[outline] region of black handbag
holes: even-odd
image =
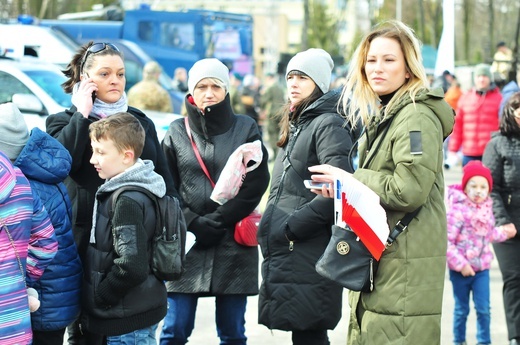
[[[346,229],[333,224],[331,238],[323,254],[317,262],[315,266],[317,273],[335,282],[352,291],[371,292],[374,287],[374,280],[378,267],[379,262],[374,258],[370,252],[354,232],[349,228]],[[412,219],[416,216],[420,209],[420,207],[414,211],[405,215],[402,220],[397,223],[391,233],[387,241],[386,247],[391,246],[399,234],[405,230]]]

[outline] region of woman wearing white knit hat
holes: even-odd
[[[241,187],[235,197],[220,205],[210,198],[213,188],[212,184],[222,177],[227,160],[238,147],[262,139],[254,119],[244,115],[235,115],[231,106],[229,92],[229,69],[221,62],[213,57],[196,62],[190,70],[188,77],[188,93],[185,99],[187,118],[172,122],[164,138],[162,146],[176,186],[183,199],[184,213],[188,228],[196,237],[196,243],[186,256],[186,269],[179,281],[167,282],[168,296],[168,309],[161,335],[160,345],[186,344],[193,329],[198,298],[202,296],[216,296],[216,323],[220,344],[230,344],[245,345],[247,340],[245,333],[245,315],[247,296],[258,294],[258,250],[256,246],[248,248],[234,241],[234,225],[252,212],[259,203],[267,187],[269,180],[267,149],[261,144],[263,156],[259,166],[246,174]],[[200,153],[201,162],[197,159],[195,150]],[[206,174],[201,165],[207,167]]]
[[[321,49],[309,49],[294,56],[288,63],[286,77],[288,101],[281,111],[281,134],[278,144],[280,151],[276,159],[267,207],[259,227],[258,237],[264,259],[262,266],[263,279],[260,290],[259,305],[259,322],[271,329],[292,331],[292,343],[298,345],[322,345],[329,344],[327,329],[334,329],[341,317],[342,287],[318,275],[315,265],[329,241],[334,211],[333,200],[314,195],[303,183],[311,178],[307,167],[319,164],[329,164],[349,171],[353,170],[349,154],[356,136],[336,111],[340,94],[339,90],[329,91],[333,62],[329,54]]]

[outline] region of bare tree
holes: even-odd
[[[493,59],[492,58],[491,47],[495,47],[494,33],[495,23],[495,18],[494,1],[492,0],[488,0],[488,9],[489,23],[488,27],[489,43],[489,49],[484,50],[486,51],[485,61]]]
[[[301,50],[307,50],[308,48],[308,30],[310,22],[309,13],[309,0],[303,0],[304,17],[303,22],[302,34],[301,45]]]
[[[519,5],[518,10],[519,10],[518,15],[516,30],[513,48],[513,60],[511,69],[509,72],[508,81],[517,81],[519,58],[519,49],[520,27],[520,7]]]
[[[471,12],[472,8],[471,4],[471,0],[463,0],[463,28],[464,38],[463,36],[464,41],[463,46],[464,50],[463,51],[463,55],[466,61],[470,61],[470,46],[471,20]]]

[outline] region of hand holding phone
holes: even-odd
[[[92,101],[93,104],[96,98],[96,91],[92,91],[91,95]],[[83,73],[83,81],[87,81],[85,80],[90,79],[89,75],[85,73],[84,75]]]
[[[311,180],[304,180],[304,184],[307,189],[321,189],[324,185],[327,186],[328,184],[324,182],[318,182]]]

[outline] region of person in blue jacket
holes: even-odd
[[[4,109],[0,118],[0,149],[13,161],[13,165],[20,168],[29,181],[34,193],[38,194],[45,208],[54,227],[58,245],[58,250],[55,257],[43,273],[42,277],[31,286],[38,292],[41,304],[39,309],[31,314],[31,323],[33,331],[33,345],[62,345],[66,327],[76,319],[80,310],[80,291],[82,272],[82,268],[72,231],[71,218],[71,204],[63,180],[67,177],[71,167],[71,156],[61,143],[36,127],[30,133],[24,120],[23,116],[13,103],[1,105]]]

